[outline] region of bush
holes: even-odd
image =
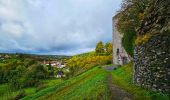
[[[128,32],[124,33],[122,40],[122,44],[124,48],[129,55],[133,56],[134,44],[136,36],[136,33],[133,31],[126,31]]]

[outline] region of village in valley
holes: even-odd
[[[53,68],[58,70],[55,77],[58,78],[63,78],[67,76],[64,74],[69,72],[69,68],[67,67],[66,66],[66,62],[60,61],[45,61],[45,59],[43,63],[45,66],[49,66],[53,67]]]
[[[62,78],[66,77],[66,73],[69,73],[69,69],[70,68],[66,67],[66,61],[64,61],[68,58],[66,57],[60,57],[53,55],[47,56],[49,55],[44,56],[38,55],[22,54],[18,53],[14,54],[16,53],[1,53],[0,56],[0,62],[2,62],[6,63],[10,60],[18,59],[22,58],[23,59],[30,59],[35,60],[35,61],[40,63],[42,65],[47,67],[51,67],[54,71],[54,74],[55,78]],[[61,59],[58,59],[59,58]]]

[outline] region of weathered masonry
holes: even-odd
[[[113,36],[112,34],[113,38],[113,64],[116,64],[120,65],[128,63],[130,60],[130,55],[129,57],[122,45],[122,34],[118,32],[116,25],[117,21],[118,20],[114,17],[113,16],[112,23],[112,30],[113,34],[112,32]]]
[[[156,91],[161,91],[165,92],[170,93],[170,1],[168,0],[155,0],[149,7],[146,13],[146,15],[138,31],[138,35],[142,37],[146,37],[149,33],[149,39],[145,41],[141,44],[136,44],[134,52],[134,76],[133,74],[134,79],[134,83],[139,86]]]
[[[155,91],[157,90],[160,91],[165,91],[169,92],[170,90],[170,69],[170,34],[167,34],[166,33],[162,34],[155,35],[146,43],[135,47],[134,60],[134,82],[138,85],[145,88],[151,89]]]

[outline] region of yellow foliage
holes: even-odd
[[[112,59],[112,56],[111,55],[107,56],[109,55],[100,56],[98,55],[95,55],[91,56],[82,56],[84,57],[80,56],[74,56],[69,60],[67,62],[67,66],[72,68],[79,67],[83,68],[88,69],[94,66],[100,65],[104,65],[110,63],[111,63]]]
[[[150,39],[151,35],[150,34],[146,34],[141,36],[140,37],[139,35],[135,41],[136,46],[137,45],[141,45],[145,43]]]
[[[144,13],[139,13],[138,16],[140,20],[143,20],[144,18]]]

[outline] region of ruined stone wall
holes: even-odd
[[[146,88],[154,90],[170,92],[170,53],[170,34],[157,34],[159,35],[155,35],[146,43],[135,47],[134,58],[134,82],[138,85],[143,87]]]
[[[134,83],[142,87],[156,91],[160,91],[169,92],[170,94],[170,26],[170,1],[168,0],[153,0],[145,12],[145,17],[138,31],[138,37],[146,36],[148,34],[152,36],[148,40],[143,43],[139,45],[136,44],[134,52],[134,76],[133,74]]]

